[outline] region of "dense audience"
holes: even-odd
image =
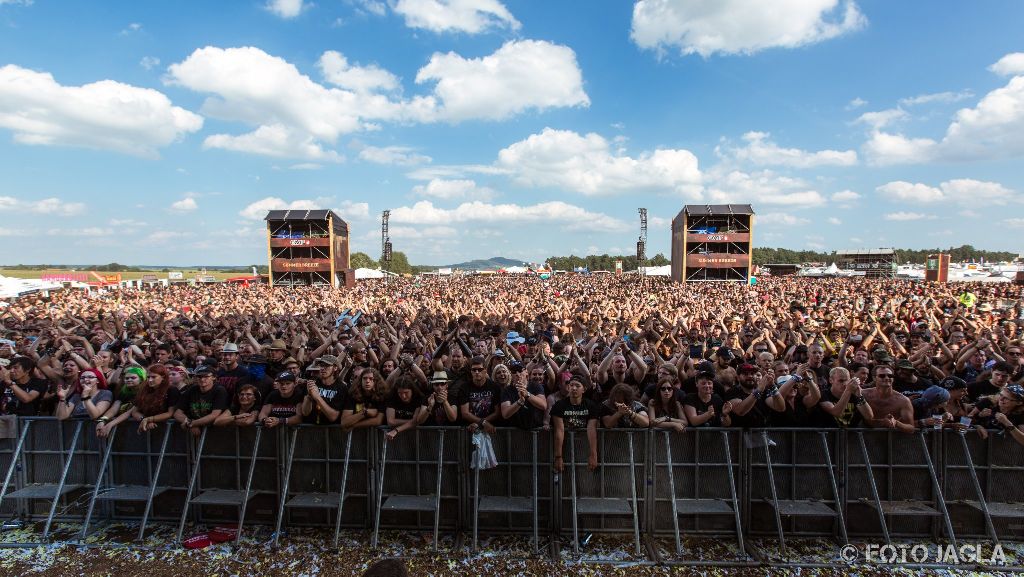
[[[94,420],[101,437],[126,420],[144,432],[172,419],[195,434],[207,426],[234,427],[340,423],[345,428],[387,426],[390,440],[417,426],[456,425],[489,433],[497,426],[551,429],[556,439],[555,467],[561,467],[560,439],[568,428],[594,435],[597,428],[652,427],[680,433],[690,427],[869,427],[905,431],[946,428],[1007,435],[1024,445],[1024,361],[1020,340],[1024,325],[1024,287],[1012,285],[934,284],[898,280],[765,278],[753,286],[724,283],[673,284],[664,280],[569,274],[544,280],[534,276],[462,276],[361,281],[354,290],[218,285],[90,292],[68,290],[14,300],[0,314],[0,414]],[[598,464],[593,449],[588,464]]]

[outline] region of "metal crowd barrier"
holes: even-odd
[[[735,534],[739,550],[744,551],[743,526],[741,519],[741,504],[738,481],[742,478],[740,434],[736,429],[704,428],[694,427],[681,434],[667,431],[654,431],[651,458],[651,476],[647,522],[653,534],[671,533],[675,540],[675,556],[683,557],[681,534],[710,534],[719,535],[731,531]]]
[[[839,489],[842,459],[835,457],[842,454],[842,438],[838,430],[794,429],[754,429],[743,433],[747,455],[746,471],[748,479],[746,490],[745,524],[751,534],[769,534],[773,528],[778,538],[780,550],[785,551],[785,534],[808,536],[839,536],[846,543],[846,525],[843,514],[844,503]],[[766,527],[766,520],[772,520],[771,527]]]
[[[314,525],[333,527],[336,540],[341,527],[371,529],[375,540],[381,528],[432,531],[436,548],[442,531],[472,535],[475,548],[478,534],[511,533],[526,535],[536,553],[543,538],[570,532],[574,550],[578,554],[584,533],[613,532],[631,534],[638,555],[643,537],[674,536],[677,557],[682,557],[681,537],[690,534],[711,534],[735,539],[742,552],[749,536],[775,535],[783,548],[787,536],[884,538],[907,537],[1019,539],[1024,511],[1024,447],[994,431],[986,441],[974,433],[924,431],[910,434],[879,430],[741,429],[690,429],[682,433],[647,430],[599,429],[599,470],[586,469],[587,440],[582,432],[568,432],[564,474],[552,474],[550,432],[501,429],[491,437],[499,467],[483,471],[470,471],[470,435],[465,429],[419,427],[387,442],[383,429],[361,429],[350,433],[337,426],[305,426],[264,430],[260,427],[207,429],[196,439],[172,422],[144,435],[136,432],[137,423],[126,422],[105,440],[96,439],[92,421],[60,421],[50,418],[18,418],[17,438],[0,440],[0,512],[45,521],[43,538],[49,538],[55,520],[84,520],[80,536],[85,537],[94,523],[114,519],[140,520],[140,539],[149,521],[174,519],[180,535],[190,514],[195,523],[227,522],[276,526],[275,543],[289,526]]]
[[[990,432],[987,441],[972,433],[964,434],[948,431],[943,433],[942,446],[943,493],[953,521],[953,528],[959,536],[987,537],[998,543],[1002,539],[1021,539],[1024,535],[1021,519],[1024,519],[1024,496],[1021,489],[1021,481],[1024,477],[1024,447],[1006,435]]]

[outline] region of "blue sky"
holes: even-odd
[[[390,208],[393,246],[421,265],[499,256],[535,261],[562,254],[632,253],[639,229],[638,206],[651,213],[649,254],[669,251],[669,220],[687,203],[751,203],[757,212],[756,245],[823,250],[887,246],[918,248],[964,244],[1021,252],[1024,223],[1024,35],[1024,2],[784,0],[642,0],[638,2],[533,2],[514,0],[265,0],[211,2],[68,2],[0,0],[0,233],[8,242],[0,263],[251,264],[266,261],[263,215],[273,208],[332,208],[350,222],[354,248],[378,257],[380,212]]]

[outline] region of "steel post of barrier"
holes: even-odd
[[[945,434],[943,471],[943,493],[952,518],[961,522],[955,526],[959,534],[986,535],[996,543],[1000,542],[999,532],[1006,531],[1005,538],[1020,528],[1019,520],[1024,517],[1024,498],[1021,494],[1019,481],[1021,477],[1024,451],[1020,445],[1005,435],[991,434],[985,439],[975,436],[973,431],[959,433],[960,438],[954,454],[951,433]],[[979,525],[974,522],[980,516],[980,529],[972,529]],[[977,444],[977,450],[972,451],[971,444]],[[958,515],[952,511],[955,506]],[[1018,532],[1012,538],[1020,537]]]
[[[166,423],[165,430],[157,463],[155,470],[152,474],[151,484],[149,490],[139,531],[138,540],[142,540],[149,516],[152,509],[153,501],[157,493],[157,488],[159,481],[160,473],[162,469],[168,443],[174,424],[173,419]]]
[[[573,544],[574,556],[579,557],[578,519],[577,490],[576,475],[575,442],[575,430],[570,430],[570,464],[572,512]]]
[[[208,431],[208,427],[204,427],[201,432],[200,438],[197,446],[195,458],[193,462],[193,470],[186,492],[185,502],[183,508],[176,536],[176,541],[180,543],[193,494],[196,481],[198,477],[200,469],[200,462]]]
[[[666,459],[669,484],[673,527],[675,543],[675,553],[677,557],[681,557],[682,553],[681,540],[679,526],[679,515],[675,482],[674,469],[669,431],[665,430],[663,433],[665,439]]]
[[[875,503],[880,525],[884,539],[887,544],[891,544],[891,540],[888,529],[887,522],[884,512],[883,504],[880,498],[872,468],[870,459],[862,431],[857,431],[856,433],[864,462],[866,466],[866,472],[873,499]]]
[[[838,526],[843,544],[849,543],[847,532],[841,497],[835,477],[832,473],[833,469],[833,464],[826,434],[824,431],[819,431],[819,437],[822,443],[823,451],[828,469],[830,482],[836,506],[835,511],[837,515]]]
[[[242,537],[246,512],[251,494],[251,488],[255,470],[263,427],[257,425],[256,432],[256,437],[254,444],[249,470],[242,500],[240,507],[239,521],[236,542],[240,541]]]
[[[385,468],[387,457],[388,437],[384,435],[379,465],[380,469],[378,477],[378,481],[376,489],[374,521],[374,530],[371,545],[372,548],[376,549],[378,545],[378,538],[383,492],[383,484]]]
[[[352,441],[352,431],[348,431],[345,435],[346,439],[342,476],[340,483],[338,502],[333,541],[334,546],[337,547],[339,542],[342,517],[346,496],[346,492]]]
[[[274,535],[273,543],[275,547],[279,545],[279,538],[287,500],[293,461],[295,453],[295,447],[299,431],[299,428],[294,428],[291,432],[290,438],[286,448],[286,463],[282,488],[279,498],[279,504]]]
[[[778,537],[781,551],[785,554],[786,548],[782,525],[780,507],[771,460],[769,440],[765,431],[761,431],[761,436],[763,441],[769,481]]]
[[[44,528],[43,537],[44,540],[48,538],[49,533],[53,519],[56,513],[57,506],[64,488],[67,477],[77,448],[78,440],[80,436],[84,421],[77,421],[70,449],[65,459],[62,473],[57,485],[55,494],[51,502],[50,511]]]
[[[956,539],[948,509],[947,509],[941,486],[936,473],[929,449],[925,440],[923,432],[919,432],[918,437],[922,450],[930,475],[937,502],[944,520],[948,536],[953,546],[956,547]],[[941,434],[940,430],[937,434]]]
[[[740,505],[737,496],[737,491],[733,471],[733,466],[729,441],[729,435],[727,431],[721,431],[727,466],[727,474],[728,478],[737,538],[738,547],[741,552],[745,551],[742,526],[740,515]],[[831,461],[828,462],[831,470]]]
[[[11,462],[6,473],[2,487],[0,490],[0,505],[2,505],[4,499],[7,495],[7,491],[10,485],[11,480],[14,473],[18,468],[23,447],[28,436],[30,427],[33,421],[29,420],[24,422],[24,427],[20,435],[13,454],[12,455]]]
[[[88,529],[94,510],[95,505],[101,489],[103,476],[107,469],[111,453],[117,433],[119,427],[115,427],[110,433],[106,440],[106,445],[104,449],[101,463],[93,489],[80,535],[83,540],[88,535]]]

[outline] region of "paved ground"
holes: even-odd
[[[427,536],[414,532],[383,532],[379,551],[370,551],[368,532],[343,532],[339,549],[331,547],[332,534],[327,530],[306,529],[282,536],[280,548],[273,548],[270,530],[258,526],[238,544],[216,544],[200,550],[186,550],[173,545],[174,526],[154,524],[143,542],[133,542],[137,527],[130,524],[110,524],[81,541],[77,540],[78,525],[57,525],[52,544],[29,545],[40,541],[40,525],[3,531],[3,542],[20,542],[26,546],[0,549],[0,575],[90,576],[95,575],[144,575],[151,577],[302,575],[357,576],[378,558],[403,557],[414,575],[622,575],[637,576],[683,574],[720,575],[799,575],[803,576],[882,575],[979,575],[1010,574],[1024,556],[1024,544],[1003,544],[1007,566],[1002,572],[971,565],[942,568],[848,564],[840,559],[839,546],[827,540],[790,540],[784,556],[771,540],[755,540],[751,544],[764,553],[767,563],[750,560],[726,540],[702,539],[684,540],[683,549],[685,559],[707,562],[736,561],[750,563],[748,567],[697,566],[684,567],[665,564],[675,558],[673,539],[659,539],[643,548],[644,557],[635,557],[630,536],[593,536],[578,558],[572,552],[571,543],[563,542],[558,560],[551,560],[549,543],[543,543],[544,554],[534,555],[524,538],[509,536],[485,540],[476,555],[469,550],[469,544],[447,537],[441,540],[438,554],[432,551]],[[651,551],[661,563],[656,565],[647,558]],[[933,558],[939,552],[931,545],[927,553]],[[186,536],[202,531],[189,529]]]

